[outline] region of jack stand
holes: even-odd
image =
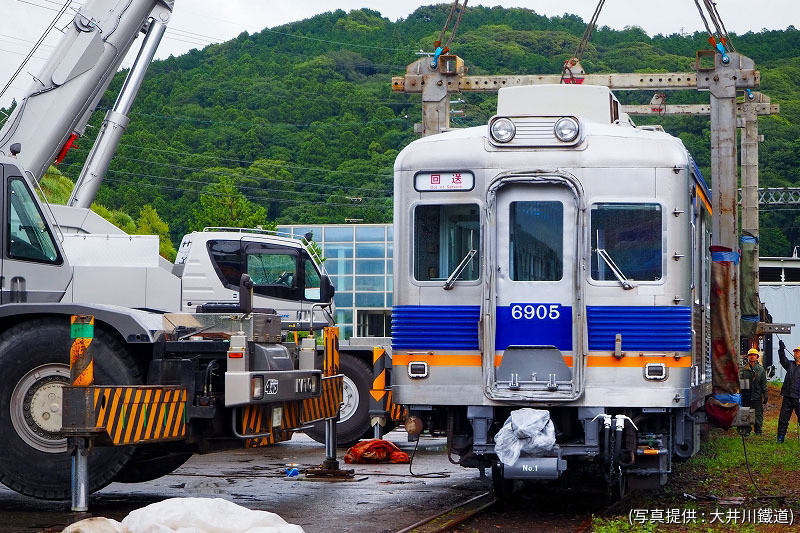
[[[326,451],[326,458],[321,466],[308,468],[305,475],[310,478],[324,478],[333,480],[340,479],[350,479],[354,477],[354,469],[340,469],[340,465],[337,459],[336,446],[337,437],[336,434],[336,424],[338,419],[338,415],[337,418],[326,420],[326,441],[325,445]]]
[[[372,418],[375,422],[373,428],[374,431],[373,436],[374,439],[383,439],[383,427],[384,419],[380,418]]]
[[[68,442],[68,446],[71,452],[72,459],[71,480],[71,511],[84,513],[88,511],[88,457],[91,445],[89,438],[79,437],[69,437]]]

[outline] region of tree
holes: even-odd
[[[237,189],[232,178],[227,177],[221,177],[218,183],[206,186],[200,196],[199,205],[193,212],[192,229],[201,230],[205,227],[226,227],[249,228],[260,226],[266,229],[275,229],[276,223],[268,221],[266,209],[262,206],[255,205]]]
[[[175,261],[176,251],[170,236],[168,224],[162,220],[155,209],[150,205],[144,205],[140,212],[140,215],[136,222],[136,234],[141,235],[157,235],[159,238],[159,251],[160,255],[171,261]]]

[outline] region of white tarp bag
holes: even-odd
[[[551,451],[555,444],[555,435],[554,426],[551,420],[549,411],[526,408],[513,411],[502,427],[495,436],[495,452],[502,463],[511,466],[519,459],[520,455],[539,456]]]
[[[71,525],[64,529],[61,533],[129,533],[120,522],[115,520],[101,517],[94,517],[82,520]]]
[[[276,514],[265,511],[251,510],[220,498],[174,498],[146,506],[130,513],[121,523],[106,519],[85,520],[74,524],[61,533],[78,533],[305,533],[300,526],[290,524]]]

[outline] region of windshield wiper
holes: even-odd
[[[598,256],[605,262],[622,286],[624,290],[632,290],[634,287],[629,281],[618,266],[616,264],[605,249],[597,247],[596,251]]]
[[[460,263],[448,278],[443,286],[443,290],[448,290],[452,289],[456,280],[461,274],[477,253],[476,249],[470,249]]]

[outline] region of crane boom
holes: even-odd
[[[84,134],[89,119],[139,33],[150,29],[154,24],[163,26],[169,20],[175,0],[87,0],[78,10],[59,43],[37,75],[0,132],[0,155],[8,156],[19,151],[17,159],[30,180],[39,181],[48,168],[71,140]],[[104,147],[113,153],[117,145]],[[116,116],[117,123],[126,122]],[[163,28],[158,36],[163,35]]]

